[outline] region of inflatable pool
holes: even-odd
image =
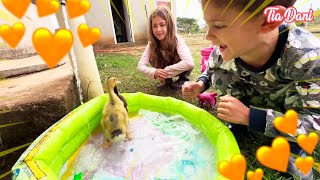
[[[102,110],[104,105],[108,98],[108,95],[102,95],[78,107],[48,129],[35,140],[21,156],[12,169],[13,175],[13,179],[61,179],[61,175],[64,171],[66,164],[77,156],[81,147],[91,138],[93,133],[100,125],[100,120],[102,116]],[[209,113],[197,107],[186,102],[169,97],[161,97],[139,93],[123,93],[128,103],[129,114],[138,114],[142,109],[149,111],[175,115],[180,115],[207,137],[214,150],[214,156],[215,164],[223,160],[230,160],[234,154],[240,153],[238,146],[234,137],[227,127],[225,126],[217,119]],[[215,179],[225,179],[217,174]],[[190,161],[183,160],[183,164],[190,164]],[[79,176],[72,179],[82,179],[80,173]],[[217,172],[216,167],[213,171]],[[140,135],[136,134],[136,137]]]

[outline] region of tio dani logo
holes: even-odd
[[[298,12],[296,8],[294,7],[288,7],[284,12],[281,12],[281,10],[279,6],[271,6],[266,8],[265,7],[264,14],[267,18],[267,22],[280,22],[285,21],[286,23],[297,22],[309,22],[313,20],[314,18],[313,12],[315,12],[311,9],[309,9],[309,12]]]

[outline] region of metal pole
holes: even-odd
[[[81,82],[79,77],[77,65],[76,61],[76,57],[74,55],[74,51],[73,46],[70,50],[70,51],[68,54],[69,59],[75,76],[77,89],[80,103],[83,104],[83,96],[81,86]],[[68,21],[66,17],[67,17],[65,5],[65,0],[60,0],[61,7],[60,8],[60,9],[56,14],[57,21],[59,25],[59,29],[54,30],[57,31],[60,29],[69,29]]]
[[[74,18],[68,20],[68,16],[65,5],[66,5],[66,0],[61,0],[62,11],[65,21],[64,19],[66,25],[66,29],[70,29],[72,33],[74,38],[74,42],[72,50],[70,51],[72,63],[75,73],[80,80],[81,93],[83,96],[83,101],[85,102],[104,93],[100,78],[99,72],[97,66],[93,49],[93,48],[90,44],[88,47],[84,48],[78,36],[78,26],[81,24],[86,24],[84,16],[81,16]]]

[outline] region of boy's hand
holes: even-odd
[[[217,110],[217,117],[229,122],[236,124],[249,125],[249,111],[251,110],[240,101],[232,96],[227,95],[225,96],[220,97],[220,102],[218,103]]]
[[[183,98],[188,99],[194,98],[195,97],[204,89],[204,85],[203,81],[193,82],[186,81],[183,85],[182,88],[182,92]]]
[[[156,79],[161,79],[159,80],[164,79],[168,78],[168,73],[163,69],[156,69],[155,74],[154,75]]]

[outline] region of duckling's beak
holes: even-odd
[[[116,84],[122,83],[118,80],[117,79]]]

